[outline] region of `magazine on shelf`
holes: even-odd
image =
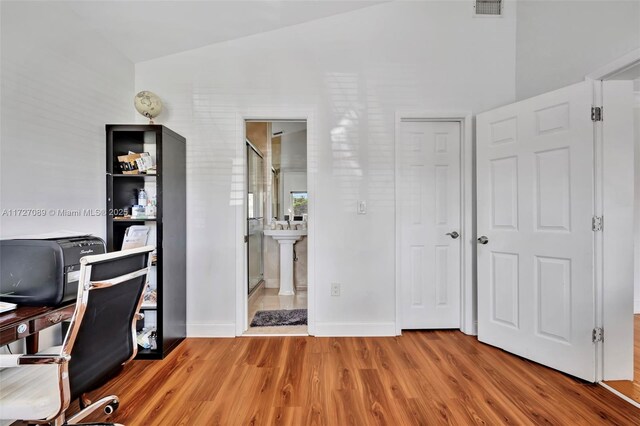
[[[126,229],[124,238],[122,246],[122,250],[130,249],[135,248],[142,247],[146,245],[150,229],[148,226],[138,225],[133,225]]]
[[[145,152],[141,153],[140,152],[140,157],[135,160],[139,170],[142,172],[146,172],[148,170],[153,167],[153,162],[152,158],[149,153]]]

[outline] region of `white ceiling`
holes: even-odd
[[[283,1],[231,1],[227,0],[191,1],[166,1],[154,0],[132,1],[115,1],[80,1],[58,2],[67,6],[83,20],[91,29],[96,30],[109,40],[133,62],[143,61],[228,40],[234,39],[293,25],[378,4],[385,1],[352,0],[348,1],[318,0],[314,1],[295,0]]]

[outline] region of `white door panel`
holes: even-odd
[[[402,121],[398,153],[398,215],[400,238],[400,258],[401,314],[402,328],[460,328],[460,262],[461,238],[453,238],[446,233],[460,232],[460,159],[461,137],[460,124],[456,122],[430,122]]]
[[[591,335],[595,322],[594,282],[593,275],[594,239],[591,224],[594,209],[593,186],[594,149],[593,126],[590,116],[593,89],[589,83],[581,83],[481,114],[477,116],[477,235],[488,237],[489,243],[478,246],[478,337],[482,341],[576,376],[593,381],[595,377],[595,348]]]

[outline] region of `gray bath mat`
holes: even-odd
[[[307,325],[307,309],[295,309],[293,310],[279,310],[257,311],[251,323],[251,327],[276,326],[284,326]]]

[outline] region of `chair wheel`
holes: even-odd
[[[108,415],[112,414],[117,410],[119,406],[119,402],[115,401],[109,404],[104,407],[104,413]]]

